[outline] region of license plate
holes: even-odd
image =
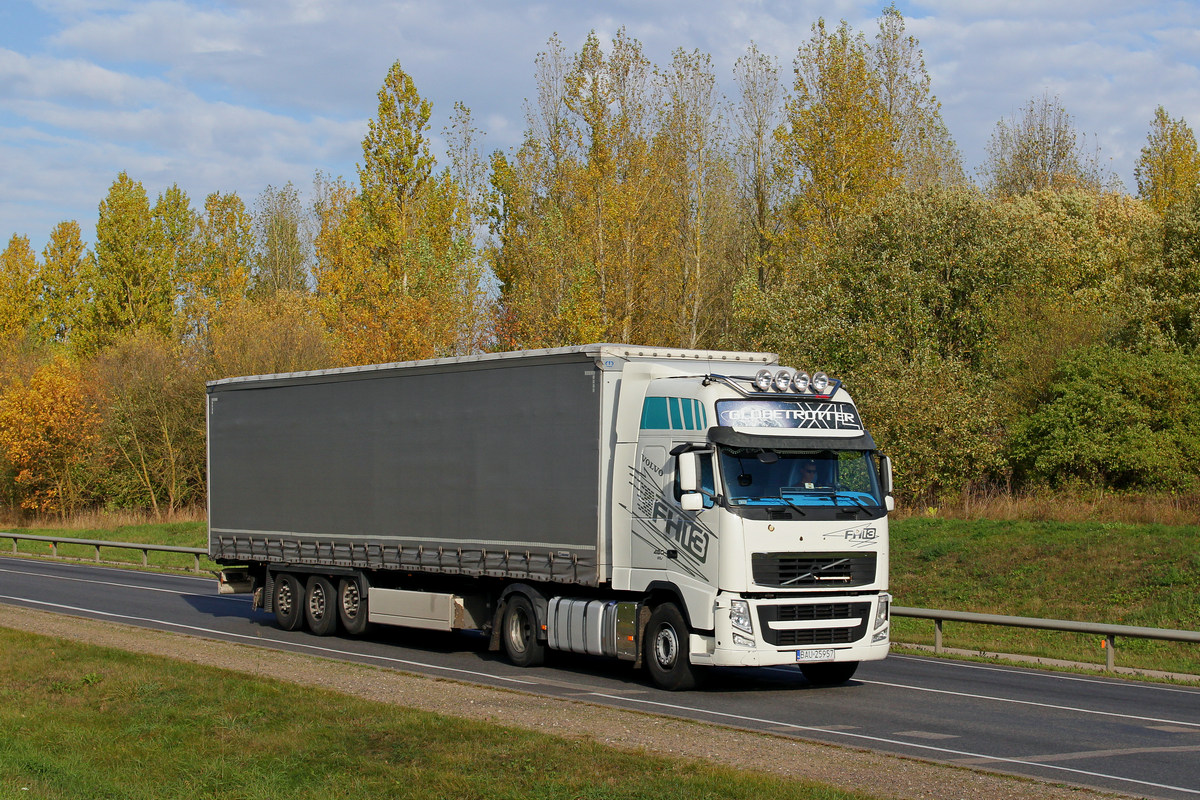
[[[833,661],[835,657],[835,652],[831,649],[820,649],[816,650],[801,650],[796,652],[796,662],[816,662]]]

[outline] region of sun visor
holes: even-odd
[[[834,436],[783,436],[752,434],[740,432],[729,426],[715,426],[708,429],[708,439],[715,444],[741,448],[756,448],[778,450],[852,450],[868,451],[877,449],[870,433],[865,431],[855,436],[848,437]]]

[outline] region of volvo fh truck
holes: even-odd
[[[371,624],[481,632],[517,666],[539,665],[553,649],[629,660],[664,690],[690,689],[708,668],[797,666],[812,684],[848,681],[861,661],[883,658],[889,650],[888,511],[892,509],[890,462],[879,452],[846,388],[824,374],[780,367],[775,354],[593,345],[217,380],[207,386],[209,554],[222,565],[221,591],[248,591],[282,628],[361,636]]]

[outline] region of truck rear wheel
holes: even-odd
[[[363,590],[361,581],[357,578],[342,578],[339,582],[337,595],[338,599],[338,616],[340,623],[347,634],[356,636],[364,633],[368,626],[368,617],[367,594]]]
[[[292,631],[302,628],[304,621],[303,609],[305,594],[304,587],[296,577],[288,573],[283,573],[275,575],[272,603],[277,625],[283,630]]]
[[[850,680],[859,666],[859,662],[832,662],[801,665],[800,669],[805,678],[812,684],[818,686],[831,686],[843,684]]]
[[[328,579],[322,576],[315,575],[308,578],[305,607],[305,620],[310,630],[315,634],[321,636],[331,635],[336,631],[338,618],[334,587]]]
[[[674,603],[664,603],[654,609],[648,622],[644,639],[644,660],[654,682],[658,687],[670,691],[688,690],[696,687],[699,682],[699,670],[690,663],[688,652],[689,630],[681,612]]]
[[[513,594],[508,598],[501,625],[501,639],[506,656],[515,665],[520,667],[539,666],[545,662],[545,644],[537,639],[538,628],[536,614],[531,602],[523,594]]]

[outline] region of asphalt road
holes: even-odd
[[[702,691],[674,694],[655,689],[626,663],[553,653],[548,667],[519,670],[488,651],[481,636],[387,629],[363,639],[327,638],[276,629],[271,615],[252,611],[248,595],[219,596],[213,579],[137,572],[66,563],[0,558],[0,603],[390,667],[406,671],[728,725],[960,765],[972,765],[1033,778],[1155,798],[1200,798],[1200,689],[946,660],[894,655],[881,662],[865,663],[847,686],[811,688],[796,669],[719,670]]]

